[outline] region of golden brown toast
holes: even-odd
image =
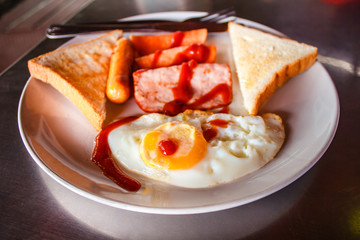
[[[81,43],[75,44],[46,53],[28,61],[28,68],[30,73],[33,77],[50,84],[65,96],[82,112],[97,131],[101,131],[106,115],[105,107],[106,99],[105,93],[110,61],[115,41],[122,37],[122,30],[114,30],[95,39]]]
[[[317,55],[317,48],[312,46],[289,39],[280,37],[251,28],[245,27],[236,23],[230,22],[228,26],[228,30],[231,40],[234,60],[240,85],[240,89],[243,97],[245,109],[252,115],[256,115],[263,104],[272,94],[290,78],[306,70],[316,61]]]

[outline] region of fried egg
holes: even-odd
[[[130,170],[152,179],[178,186],[189,188],[205,188],[232,181],[257,170],[273,159],[280,149],[284,141],[285,133],[281,118],[277,115],[270,113],[259,116],[238,116],[222,113],[211,113],[195,110],[188,110],[175,116],[171,116],[155,113],[144,115],[131,122],[112,130],[108,137],[108,142],[114,158],[118,163]]]

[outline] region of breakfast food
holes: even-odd
[[[141,41],[145,44],[154,44],[153,49],[149,46],[145,49],[149,52],[155,52],[144,56],[139,57],[135,59],[137,67],[141,69],[133,73],[134,91],[135,101],[142,110],[149,113],[164,113],[170,115],[175,115],[187,109],[212,109],[226,106],[232,102],[232,82],[230,68],[225,64],[214,63],[216,58],[216,46],[206,46],[203,44],[206,40],[207,36],[207,29],[192,30],[194,31],[177,32],[169,34],[144,36],[130,36],[137,50],[143,53]],[[158,40],[164,41],[159,46]]]
[[[188,109],[209,109],[216,108],[228,105],[232,99],[232,81],[229,67],[225,64],[221,64],[215,63],[211,64],[207,63],[202,64],[198,64],[194,61],[190,61],[179,65],[163,68],[140,70],[133,73],[134,89],[134,96],[136,101],[140,108],[146,112],[157,113],[165,113],[170,115],[174,115]]]
[[[182,46],[168,49],[164,50],[159,50],[154,53],[140,57],[136,58],[135,60],[138,68],[154,68],[165,67],[173,65],[178,65],[182,63],[182,62],[186,62],[191,60],[195,60],[199,63],[211,63],[215,62],[216,56],[216,45],[207,46],[203,44],[193,44],[188,46]]]
[[[194,43],[205,43],[207,36],[207,29],[199,29],[188,31],[179,31],[171,33],[155,35],[131,35],[130,38],[135,48],[141,56],[146,55],[153,53],[157,51],[176,47],[181,46],[185,46],[190,45]]]
[[[106,90],[106,95],[109,100],[115,103],[123,103],[129,98],[130,94],[130,79],[132,71],[132,67],[134,59],[134,51],[130,41],[124,38],[122,38],[117,41],[111,58]]]
[[[290,78],[306,70],[316,61],[317,55],[317,48],[303,43],[299,43],[293,40],[283,38],[251,28],[245,27],[237,23],[230,22],[228,26],[228,31],[230,35],[233,51],[233,56],[240,84],[240,88],[244,102],[244,106],[250,115],[256,115],[263,104],[272,94]]]
[[[149,178],[177,186],[189,188],[205,188],[232,181],[257,170],[273,159],[283,145],[285,133],[281,118],[276,114],[268,113],[257,116],[237,116],[227,113],[206,112],[201,110],[225,109],[229,111],[233,96],[232,90],[233,84],[229,65],[225,63],[215,63],[216,55],[216,45],[204,45],[207,37],[207,29],[199,29],[191,31],[178,32],[156,35],[131,35],[129,40],[122,37],[122,30],[116,30],[90,41],[59,49],[30,60],[28,64],[31,75],[52,85],[73,102],[77,108],[81,110],[99,133],[96,137],[92,160],[106,176],[127,191],[138,191],[141,186],[140,182],[126,173],[133,172]],[[316,61],[317,49],[311,46],[232,23],[228,24],[235,66],[238,74],[240,89],[245,107],[250,115],[256,115],[264,102],[288,79],[304,71]],[[123,103],[132,95],[131,80],[134,86],[134,99],[140,109],[148,113],[139,117],[128,117],[112,123],[103,129],[106,112],[105,107],[106,97],[116,103]],[[138,70],[132,72],[134,62]]]
[[[111,32],[89,41],[62,48],[42,55],[28,61],[28,68],[32,76],[40,80],[50,84],[65,96],[82,112],[97,131],[101,131],[106,115],[105,106],[106,98],[105,94],[107,77],[108,76],[110,60],[115,43],[122,35],[122,31],[115,30]]]
[[[188,188],[200,188],[209,187],[228,182],[250,173],[260,168],[272,160],[282,146],[285,135],[281,118],[277,115],[269,113],[261,116],[236,116],[229,114],[204,112],[197,110],[188,110],[175,116],[170,116],[154,113],[141,116],[109,130],[108,143],[112,158],[120,165],[129,170],[153,179],[175,185]]]

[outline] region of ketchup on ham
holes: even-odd
[[[165,104],[163,109],[166,114],[171,115],[175,115],[183,111],[188,101],[192,98],[193,94],[191,88],[191,84],[190,82],[192,78],[193,72],[192,70],[197,66],[197,62],[195,61],[191,61],[183,63],[182,63],[181,67],[180,78],[179,76],[178,86],[173,88],[172,90],[174,98],[174,100]]]
[[[197,108],[202,104],[210,100],[219,95],[221,95],[222,98],[224,102],[229,102],[231,99],[231,88],[229,88],[229,86],[225,84],[218,84],[209,92],[200,98],[198,99],[193,103],[187,106],[192,109]]]
[[[109,125],[100,132],[97,136],[95,140],[95,147],[92,156],[92,160],[102,171],[105,176],[109,178],[118,185],[124,189],[128,191],[137,191],[140,189],[141,185],[137,180],[132,178],[124,173],[120,169],[116,164],[115,160],[111,157],[112,153],[108,143],[108,136],[111,131],[116,128],[124,124],[134,121],[138,117],[128,117],[113,123]]]
[[[189,100],[193,97],[191,86],[191,81],[193,74],[193,69],[197,66],[197,62],[193,60],[188,62],[182,63],[181,67],[180,78],[179,76],[178,86],[172,89],[174,100],[165,104],[163,109],[165,114],[171,115],[175,115],[187,109],[194,109],[198,108],[203,104],[219,95],[221,96],[224,102],[229,102],[231,99],[231,93],[232,89],[228,85],[224,84],[218,84],[206,94],[198,99],[194,103],[188,104]]]

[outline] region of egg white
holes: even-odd
[[[236,116],[229,114],[218,113],[214,114],[205,112],[188,110],[173,117],[155,113],[144,115],[134,121],[114,129],[108,136],[108,142],[114,158],[122,165],[130,170],[147,177],[174,185],[189,188],[201,188],[208,187],[228,182],[241,177],[257,170],[273,159],[280,149],[283,143],[285,136],[284,128],[280,117],[274,114],[266,114],[262,116]],[[148,132],[152,131],[157,127],[169,121],[182,121],[194,126],[201,131],[203,127],[210,126],[209,120],[222,119],[229,122],[226,128],[217,127],[218,133],[215,138],[209,141],[207,148],[207,152],[204,158],[192,168],[184,170],[165,170],[151,167],[145,164],[140,156],[139,147],[142,139]]]

